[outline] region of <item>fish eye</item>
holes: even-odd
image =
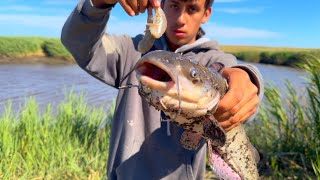
[[[198,77],[198,73],[195,69],[191,69],[190,74],[191,77],[193,78],[197,78]]]

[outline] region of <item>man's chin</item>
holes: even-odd
[[[174,45],[179,47],[184,45],[189,43],[188,42],[186,39],[177,39],[174,41],[173,42]]]
[[[171,44],[170,47],[174,46],[174,47],[178,48],[184,45],[189,44],[190,44],[190,41],[188,39],[184,38],[179,38],[176,37],[172,38],[169,39],[167,38],[168,39],[170,44]]]

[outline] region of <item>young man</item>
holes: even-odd
[[[116,101],[116,108],[112,125],[107,173],[108,179],[203,179],[205,172],[206,147],[204,140],[197,151],[189,151],[182,148],[179,142],[183,129],[171,123],[168,127],[171,135],[167,135],[167,123],[160,122],[160,112],[151,107],[140,97],[135,87],[119,91]],[[262,80],[257,70],[251,65],[236,65],[236,60],[234,56],[226,54],[219,50],[217,43],[201,37],[203,33],[200,26],[208,21],[212,11],[213,0],[164,0],[162,6],[168,21],[168,27],[164,35],[156,41],[151,50],[162,50],[173,51],[184,56],[190,56],[207,66],[215,62],[221,62],[227,67],[222,74],[228,79],[229,90],[220,103],[215,117],[227,131],[249,119],[253,119],[263,93]],[[157,0],[111,0],[82,0],[65,23],[62,32],[62,42],[75,58],[80,67],[96,78],[113,87],[118,88],[122,79],[133,67],[142,55],[137,49],[137,45],[143,36],[141,35],[132,38],[126,35],[109,35],[104,33],[113,5],[118,2],[129,15],[133,16],[145,11],[150,3],[155,9],[161,5]],[[133,72],[128,78],[124,80],[122,85],[138,83]]]

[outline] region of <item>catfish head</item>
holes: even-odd
[[[137,78],[140,83],[139,94],[147,100],[152,105],[158,109],[163,111],[172,118],[175,115],[181,115],[186,118],[192,118],[202,116],[215,111],[219,101],[226,91],[227,87],[226,82],[219,73],[219,71],[205,67],[196,61],[182,56],[176,53],[164,51],[153,51],[143,56],[138,62],[135,69]],[[220,63],[219,67],[222,69],[223,67]]]

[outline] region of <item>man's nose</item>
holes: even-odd
[[[184,12],[180,12],[177,19],[177,23],[180,25],[184,25],[186,22],[186,16]]]

